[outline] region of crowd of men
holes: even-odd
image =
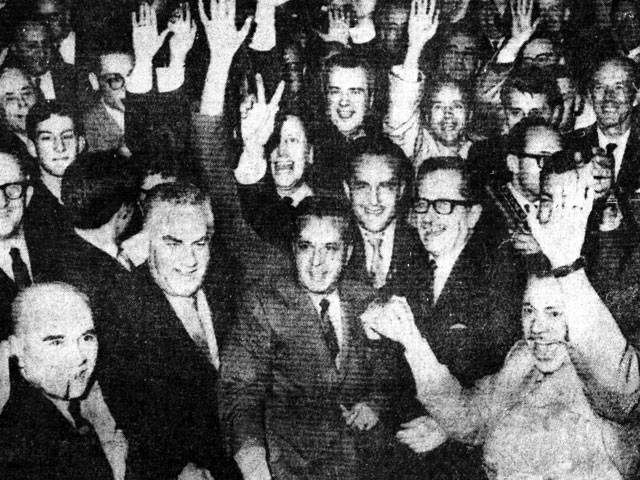
[[[0,0],[0,477],[4,479],[353,480],[507,479],[612,480],[639,478],[640,472],[640,4],[631,0],[419,0],[179,0],[84,2],[77,0]]]

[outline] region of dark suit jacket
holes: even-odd
[[[87,149],[89,152],[98,151],[115,150],[119,148],[124,139],[124,132],[118,125],[111,115],[107,111],[104,105],[98,100],[83,116],[83,122],[87,144]]]
[[[51,70],[56,98],[57,101],[69,105],[73,108],[78,108],[78,104],[79,100],[78,95],[78,80],[75,67],[74,66],[61,61],[57,61],[51,66]]]
[[[421,273],[415,269],[423,269],[429,262],[428,254],[426,253],[415,228],[402,221],[398,220],[395,228],[391,261],[385,285],[378,294],[382,296],[393,294],[405,293],[408,287],[407,282],[414,283],[413,278]],[[346,278],[357,280],[367,283],[371,283],[366,267],[366,257],[364,241],[359,230],[357,230],[353,251],[345,271]]]
[[[631,127],[631,132],[626,147],[616,184],[624,192],[631,193],[640,187],[640,126],[634,122]],[[574,131],[568,138],[569,146],[573,148],[577,151],[588,151],[593,147],[598,147],[599,145],[597,130],[597,124],[594,124],[579,130]]]
[[[99,444],[87,441],[87,437],[80,435],[70,423],[43,394],[20,378],[12,384],[12,389],[9,400],[0,415],[0,471],[4,480],[56,480],[60,479],[77,480],[113,480],[111,468]]]
[[[260,445],[266,447],[271,472],[275,479],[303,478],[307,479],[356,478],[355,433],[347,427],[341,413],[340,405],[350,408],[357,402],[364,401],[376,408],[371,357],[357,314],[364,310],[372,292],[365,285],[344,281],[339,288],[345,335],[341,356],[340,370],[335,367],[323,338],[318,314],[307,292],[291,278],[283,275],[273,282],[265,282],[250,290],[240,308],[238,322],[222,355],[220,400],[223,424],[230,435],[234,453],[244,445]]]
[[[215,478],[235,479],[240,477],[234,462],[225,452],[219,425],[216,393],[218,373],[212,363],[195,345],[161,289],[157,286],[145,264],[135,271],[131,290],[121,300],[121,315],[116,319],[119,336],[113,347],[102,371],[101,384],[106,397],[112,399],[114,415],[128,437],[134,441],[129,456],[133,469],[148,479],[175,478],[189,461],[209,469]],[[214,328],[219,348],[225,343],[226,334],[231,322],[230,300],[222,290],[220,284],[212,281],[207,282],[205,290],[211,311]]]

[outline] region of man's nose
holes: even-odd
[[[378,188],[369,188],[368,191],[368,203],[371,205],[379,205],[380,203],[380,192]]]
[[[76,366],[82,365],[87,362],[89,352],[92,347],[82,338],[70,347],[68,354],[68,359],[70,364]]]
[[[317,248],[313,251],[312,261],[312,265],[315,266],[319,266],[323,264],[325,260],[326,254],[323,249]]]
[[[339,105],[342,106],[346,106],[350,104],[350,101],[348,93],[341,93],[339,99]]]
[[[548,331],[549,327],[549,321],[544,314],[534,314],[531,323],[531,331],[533,334],[540,335]]]
[[[59,137],[56,137],[54,141],[54,150],[57,152],[65,152],[67,149],[66,145],[63,139]]]
[[[180,259],[183,266],[188,267],[195,267],[197,264],[197,258],[193,249],[194,248],[185,248],[181,255]]]

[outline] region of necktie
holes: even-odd
[[[606,155],[612,157],[614,152],[617,148],[618,147],[617,144],[613,143],[610,143],[606,145]]]
[[[91,435],[96,437],[97,440],[97,435],[92,425],[83,417],[81,413],[81,408],[80,401],[78,398],[70,399],[68,409],[69,413],[74,421],[76,429],[83,436],[87,435],[87,436]]]
[[[21,257],[19,249],[14,247],[10,249],[10,255],[12,259],[12,268],[14,277],[14,281],[19,290],[27,287],[31,285],[32,283],[27,266]]]
[[[378,289],[385,285],[385,279],[386,281],[383,269],[382,246],[383,239],[379,237],[374,237],[367,239],[367,241],[371,248],[371,259],[369,271],[374,288]]]
[[[429,281],[430,283],[429,288],[430,296],[429,301],[431,306],[435,305],[436,301],[435,288],[435,272],[437,268],[437,265],[434,259],[430,259],[428,266]]]
[[[329,350],[333,363],[335,364],[339,351],[339,346],[337,336],[329,315],[330,302],[326,298],[321,300],[320,305],[321,312],[320,310],[321,329],[322,329],[325,342]]]

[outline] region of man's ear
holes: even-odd
[[[509,171],[513,174],[517,174],[519,171],[519,158],[514,154],[509,153],[511,154],[507,154],[506,161],[507,167]]]
[[[31,139],[27,139],[26,145],[29,153],[32,157],[37,159],[38,157],[37,149],[35,144]]]
[[[32,185],[28,185],[26,192],[25,201],[25,205],[28,206],[30,202],[34,192],[34,189]]]
[[[471,206],[469,218],[470,228],[474,229],[479,220],[482,213],[482,206],[478,204]]]
[[[78,154],[83,152],[86,146],[86,140],[83,134],[78,137],[78,143],[77,152]]]
[[[18,358],[19,364],[21,364],[21,359],[22,353],[24,349],[24,343],[22,339],[18,336],[13,334],[8,337],[9,347],[9,356],[13,356]]]
[[[350,259],[353,252],[353,244],[349,244],[347,247],[346,257],[344,262],[344,266],[346,266],[348,263]]]
[[[634,97],[633,106],[636,107],[640,102],[640,90],[636,90],[636,93]],[[634,88],[635,90],[635,85]]]
[[[314,160],[314,151],[313,146],[310,146],[309,149],[307,156],[307,160],[306,160],[309,165],[312,165]]]
[[[348,199],[350,199],[350,188],[347,182],[345,181],[343,181],[343,186],[345,194]]]
[[[100,86],[99,87],[99,82],[97,76],[92,72],[88,73],[88,78],[91,86],[94,91],[98,91]]]
[[[555,126],[559,125],[562,119],[563,115],[563,105],[559,105],[554,108],[551,116],[551,120],[550,123]]]

